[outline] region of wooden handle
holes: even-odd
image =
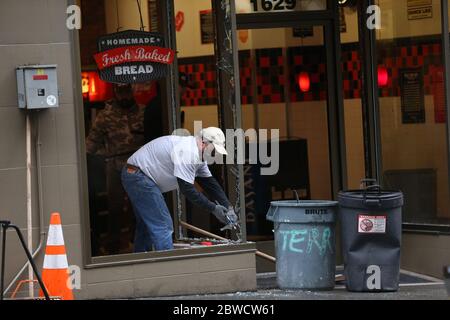
[[[272,262],[276,263],[276,258],[267,254],[264,253],[257,250],[256,253],[256,255],[260,256],[260,257],[268,260]]]
[[[184,227],[191,230],[209,237],[219,240],[230,240],[225,238],[209,232],[205,230],[199,228],[189,224],[183,221],[179,220],[179,223]]]
[[[191,230],[198,233],[218,240],[230,240],[212,233],[202,229],[189,224],[183,221],[179,220],[180,225],[181,225],[187,229]],[[274,257],[264,253],[257,250],[257,251],[254,253],[262,258],[263,258],[273,262],[276,262],[276,258],[274,258]]]

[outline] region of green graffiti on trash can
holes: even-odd
[[[305,236],[309,233],[308,232],[307,230],[293,230],[289,231],[280,231],[280,232],[283,236],[283,250],[286,251],[288,245],[288,247],[289,251],[301,253],[303,253],[303,250],[294,246],[294,244],[303,242],[305,239],[305,237],[298,237],[301,236]],[[290,236],[289,240],[288,241],[289,234]]]
[[[282,250],[297,253],[304,253],[311,254],[314,250],[316,247],[320,255],[324,255],[327,251],[327,248],[332,254],[333,248],[330,241],[331,237],[331,230],[329,227],[325,227],[322,232],[317,228],[296,230],[282,231],[278,231],[282,236]],[[301,243],[303,243],[303,249],[301,244]]]

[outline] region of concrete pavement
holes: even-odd
[[[449,298],[443,281],[434,278],[416,274],[405,271],[402,271],[400,281],[400,288],[398,292],[366,293],[361,293],[349,292],[345,289],[345,285],[338,283],[333,291],[314,291],[292,290],[281,290],[276,287],[276,273],[259,274],[257,278],[258,290],[253,292],[241,292],[218,294],[192,295],[165,297],[159,297],[154,299],[188,300],[448,300]]]

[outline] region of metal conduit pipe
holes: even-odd
[[[39,120],[39,116],[35,116],[37,117],[36,126],[37,136],[35,145],[36,149],[36,163],[37,173],[38,195],[39,225],[39,244],[35,251],[31,254],[33,259],[39,254],[42,249],[45,239],[46,233],[44,227],[43,197],[42,192],[42,187],[41,164],[41,146],[40,135]],[[5,289],[4,294],[6,294],[27,268],[29,264],[27,261],[24,265]]]

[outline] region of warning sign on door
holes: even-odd
[[[359,215],[358,218],[358,232],[361,233],[385,233],[386,231],[386,216],[375,216]]]

